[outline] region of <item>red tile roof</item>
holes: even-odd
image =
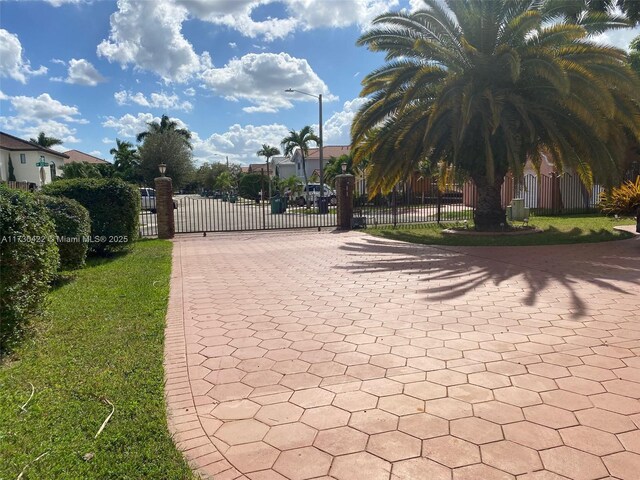
[[[24,140],[4,132],[0,132],[0,149],[12,151],[41,151],[64,158],[69,158],[66,154],[58,151],[43,147],[35,143]]]
[[[350,145],[345,145],[341,146],[323,146],[323,159],[329,159],[332,157],[339,157],[342,155],[348,155],[351,149]],[[312,159],[319,159],[319,148],[310,148],[307,158]]]
[[[111,163],[105,160],[85,153],[77,150],[69,150],[64,153],[69,156],[68,160],[65,160],[65,164],[72,163],[79,163],[84,162],[92,164],[106,164]]]

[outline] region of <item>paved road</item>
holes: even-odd
[[[166,368],[169,423],[179,448],[204,478],[226,479],[451,480],[639,479],[640,456],[640,239],[601,244],[552,247],[461,248],[416,246],[377,239],[361,233],[275,232],[181,238],[175,241],[166,344]]]

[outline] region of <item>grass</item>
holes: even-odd
[[[367,228],[367,232],[373,235],[386,238],[414,243],[433,245],[474,246],[519,246],[588,243],[600,242],[630,238],[632,234],[612,230],[615,225],[635,225],[635,219],[629,218],[617,219],[596,214],[561,216],[538,216],[530,218],[529,225],[542,229],[543,233],[519,236],[477,236],[447,235],[442,233],[443,229],[453,225],[444,223],[442,227],[435,224],[415,226],[404,226],[397,228]],[[471,222],[468,228],[473,228]]]
[[[194,479],[181,455],[174,446],[167,429],[163,388],[163,354],[164,320],[168,300],[171,254],[171,243],[164,241],[139,241],[129,253],[109,259],[92,260],[85,269],[78,271],[75,280],[55,288],[50,294],[47,316],[36,320],[30,336],[0,368],[0,479],[15,479],[27,464],[46,452],[46,456],[28,466],[23,479]],[[115,413],[98,438],[93,438],[112,408],[104,400],[114,403]],[[23,413],[20,408],[31,394],[31,383],[35,388],[35,394]],[[83,459],[86,454],[94,454],[90,462]]]

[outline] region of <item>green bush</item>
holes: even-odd
[[[264,188],[265,192],[268,188],[268,178],[260,173],[251,173],[242,175],[239,182],[239,195],[244,198],[256,200],[260,199],[260,191]]]
[[[606,214],[632,215],[636,215],[640,208],[640,176],[637,176],[635,182],[628,181],[619,186],[614,188],[609,192],[604,192],[601,194],[599,207],[602,212]]]
[[[44,205],[36,200],[32,194],[16,190],[0,185],[0,355],[5,352],[21,331],[29,316],[41,312],[50,283],[56,273],[59,262],[59,255],[55,240],[55,227]]]
[[[46,185],[43,189],[43,193],[54,196],[63,196],[77,201],[89,211],[91,222],[91,242],[89,247],[91,251],[100,254],[125,248],[131,245],[138,233],[138,225],[141,202],[138,188],[119,179],[92,179],[77,179],[63,180]]]
[[[84,265],[89,245],[88,241],[91,231],[90,217],[86,208],[76,201],[66,198],[41,195],[40,199],[44,204],[55,225],[56,238],[59,251],[61,268],[66,269],[75,269],[80,268]]]

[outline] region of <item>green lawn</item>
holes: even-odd
[[[113,258],[89,261],[88,266],[77,273],[75,280],[52,291],[47,316],[34,322],[34,332],[0,368],[0,479],[16,479],[26,464],[47,451],[46,456],[26,469],[23,479],[185,479],[194,478],[179,452],[175,449],[167,429],[163,392],[163,345],[164,319],[168,300],[171,254],[171,242],[154,240],[138,242],[130,253]],[[103,399],[108,399],[115,407],[115,413],[98,438],[93,438],[112,408]],[[35,394],[23,413],[20,408],[31,394],[30,382],[35,388]],[[89,462],[82,458],[87,454],[94,454]]]
[[[520,236],[478,236],[446,235],[442,233],[442,229],[456,225],[451,223],[440,226],[434,224],[414,226],[407,225],[396,228],[367,228],[367,232],[376,236],[408,242],[433,245],[478,246],[515,246],[589,243],[623,239],[631,237],[629,233],[614,231],[613,227],[619,225],[635,225],[635,219],[629,218],[618,219],[595,214],[590,215],[554,216],[536,216],[530,218],[529,225],[542,229],[542,233]],[[471,222],[468,228],[473,228]]]

